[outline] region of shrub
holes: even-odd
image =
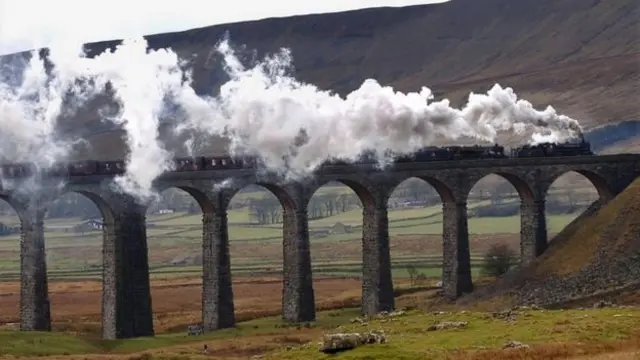
[[[505,244],[493,244],[487,251],[484,257],[484,261],[482,271],[484,275],[498,277],[506,273],[512,266],[516,264],[516,253]]]

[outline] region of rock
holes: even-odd
[[[453,328],[464,328],[468,326],[468,322],[464,321],[457,321],[453,322],[445,321],[444,322],[440,322],[435,324],[430,325],[427,329],[427,331],[432,331],[443,330]]]
[[[334,353],[352,349],[367,344],[378,344],[385,343],[387,340],[383,332],[368,332],[364,333],[348,333],[326,334],[323,336],[323,340],[319,350],[324,353]]]
[[[506,343],[505,343],[503,347],[503,349],[513,349],[530,348],[530,346],[521,342],[517,341],[510,341]]]
[[[385,311],[381,312],[375,315],[374,318],[378,319],[382,319],[389,318],[398,317],[406,315],[406,312],[401,310],[397,311],[387,312]]]
[[[200,325],[189,325],[187,329],[188,336],[195,335],[202,335],[203,333],[203,327]]]
[[[601,300],[594,303],[593,308],[596,309],[611,307],[613,307],[614,306],[612,302],[610,301]]]
[[[516,320],[516,316],[519,315],[517,312],[510,310],[506,310],[508,311],[496,312],[492,313],[492,318],[502,319],[506,321],[511,322]]]

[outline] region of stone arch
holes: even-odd
[[[413,178],[419,179],[428,184],[436,190],[441,199],[442,203],[451,202],[449,203],[455,202],[455,197],[452,189],[447,185],[443,182],[433,177],[427,176],[410,176],[405,178],[399,179],[390,189],[390,195],[404,182]]]
[[[368,185],[363,182],[351,179],[338,177],[334,179],[324,179],[320,182],[316,183],[313,189],[309,194],[306,199],[307,203],[317,192],[321,188],[330,182],[337,182],[342,184],[350,188],[356,195],[359,199],[362,204],[363,209],[371,208],[376,205],[376,200],[374,195]],[[306,207],[309,204],[305,204]]]
[[[117,292],[115,285],[110,282],[111,279],[115,279],[117,271],[115,261],[111,257],[115,258],[116,246],[116,215],[114,209],[102,195],[96,192],[72,187],[65,187],[52,201],[59,199],[64,196],[73,193],[81,195],[90,200],[98,209],[103,219],[102,236],[102,260],[101,258],[103,276],[101,280],[102,286],[101,304],[102,332],[104,338],[115,338],[117,333],[116,326],[115,311]]]
[[[517,192],[519,196],[522,203],[531,203],[535,201],[535,195],[533,190],[529,184],[523,179],[519,176],[515,174],[504,172],[496,171],[498,172],[494,172],[483,174],[478,179],[474,179],[467,190],[467,194],[464,195],[468,197],[470,191],[481,181],[490,175],[496,175],[508,181],[513,187]]]
[[[362,258],[362,296],[361,313],[367,315],[373,315],[382,311],[391,311],[394,307],[394,297],[389,250],[387,206],[389,188],[385,186],[378,193],[376,183],[370,183],[365,179],[352,178],[339,176],[322,178],[317,182],[307,198],[307,203],[317,191],[328,182],[338,182],[350,188],[356,195],[362,205],[362,236],[361,240]]]
[[[466,209],[467,225],[467,239],[469,246],[470,259],[484,257],[488,252],[506,248],[514,255],[520,252],[521,261],[525,264],[546,249],[546,225],[544,217],[544,204],[537,199],[533,189],[522,176],[507,172],[496,171],[484,173],[471,181],[465,195],[468,199],[474,188],[484,180],[493,175],[505,180],[516,193],[518,198],[500,207],[488,206],[480,206],[474,209]],[[495,217],[511,217],[513,221],[491,223]],[[472,260],[471,265],[471,274],[479,270],[477,261],[475,267]],[[492,191],[503,194],[505,190],[495,186]],[[497,267],[488,271],[504,271]],[[479,201],[487,200],[480,197]],[[496,276],[501,274],[495,273]]]
[[[284,211],[292,211],[296,209],[296,203],[293,196],[289,193],[285,187],[274,183],[262,181],[247,181],[231,188],[225,193],[225,190],[222,190],[225,200],[222,204],[226,209],[233,198],[241,191],[248,186],[252,186],[252,185],[261,187],[269,191],[273,195],[274,195],[281,205]]]
[[[444,245],[444,224],[440,224],[436,233],[430,231],[429,225],[437,223],[429,216],[441,214],[445,204],[455,204],[456,200],[453,190],[442,181],[434,177],[426,175],[402,177],[393,185],[389,194],[389,202],[395,197],[400,195],[399,192],[403,186],[412,180],[418,180],[422,186],[431,188],[421,193],[429,195],[422,198],[419,204],[414,204],[412,209],[401,208],[393,209],[401,214],[408,210],[411,214],[406,216],[412,221],[420,217],[420,227],[416,227],[411,230],[406,229],[406,225],[395,228],[395,224],[389,223],[390,251],[391,258],[402,255],[404,259],[410,256],[406,268],[413,268],[414,275],[407,271],[406,276],[410,277],[412,281],[418,281],[414,276],[442,277],[444,263],[443,259]],[[405,194],[417,201],[415,196],[418,192],[417,187],[411,194]],[[404,216],[395,217],[394,221],[403,221]],[[440,261],[433,259],[433,255],[441,257]],[[393,206],[389,206],[390,212]],[[431,209],[435,213],[429,213]],[[444,223],[444,217],[440,222]],[[392,261],[397,264],[398,260]],[[422,226],[429,228],[428,230]]]
[[[2,200],[10,206],[16,214],[21,222],[23,221],[24,211],[25,213],[26,209],[18,203],[12,200],[11,196],[4,194],[0,194],[0,200]]]
[[[255,182],[253,185],[261,186],[271,192],[278,200],[282,206],[285,212],[295,210],[297,206],[295,201],[293,197],[285,188],[275,184],[264,182]]]
[[[308,239],[305,232],[307,219],[304,212],[299,211],[300,202],[294,184],[285,184],[263,180],[259,181],[245,179],[234,182],[232,186],[219,189],[214,194],[214,206],[222,207],[218,213],[223,214],[224,220],[215,221],[211,231],[215,233],[220,245],[216,248],[217,265],[220,269],[211,283],[217,282],[216,286],[210,286],[207,297],[212,300],[206,304],[203,322],[207,329],[221,328],[231,326],[235,323],[234,313],[235,307],[231,299],[236,291],[232,289],[231,278],[233,277],[231,269],[233,254],[232,255],[230,238],[233,234],[234,229],[230,229],[226,213],[242,190],[250,186],[258,187],[270,194],[269,198],[278,203],[280,214],[269,215],[266,223],[259,222],[258,226],[265,226],[262,230],[274,231],[271,225],[280,223],[283,227],[277,230],[283,236],[276,253],[274,246],[261,247],[261,250],[248,247],[266,245],[255,241],[233,245],[233,249],[247,255],[244,260],[250,262],[257,260],[266,266],[265,273],[279,272],[279,266],[271,262],[282,255],[282,312],[284,320],[298,322],[315,320],[315,314],[311,278],[302,275],[310,273],[310,265],[306,256],[308,248],[305,244]],[[242,288],[249,286],[245,281],[238,284],[239,292],[243,292]],[[265,234],[253,234],[249,236],[261,238]],[[269,289],[274,293],[277,289]],[[269,286],[275,283],[269,282]],[[217,304],[213,305],[214,300]]]
[[[25,313],[23,307],[25,302],[21,295],[16,300],[13,294],[3,294],[8,295],[4,301],[4,305],[0,311],[0,322],[15,322],[16,315],[18,314],[22,329],[29,330],[48,330],[49,324],[40,320],[46,320],[32,311]],[[14,238],[10,243],[10,248],[5,247],[3,252],[11,254],[12,267],[22,272],[20,268],[21,258],[20,254],[21,248],[22,227],[24,218],[25,210],[18,204],[7,194],[0,194],[0,200],[3,200],[6,205],[14,214],[17,219],[17,223],[13,221],[7,222],[3,218],[3,223],[12,227],[18,227],[18,233],[9,235]],[[0,258],[2,261],[10,259],[3,254]],[[25,319],[29,326],[25,327]],[[19,287],[17,293],[20,294],[20,289]],[[11,299],[10,303],[7,299]]]
[[[175,185],[167,184],[167,185],[157,189],[158,193],[161,193],[167,190],[174,189],[182,190],[191,196],[198,204],[203,214],[213,213],[214,209],[214,205],[205,193],[195,187],[182,185]]]
[[[105,226],[108,224],[112,225],[114,221],[114,214],[113,210],[106,200],[98,194],[91,191],[70,188],[60,193],[53,201],[54,201],[70,193],[74,193],[82,195],[87,198],[94,203],[100,212],[104,220]]]
[[[615,196],[610,186],[605,178],[597,173],[589,170],[581,169],[568,169],[565,171],[559,172],[553,175],[549,180],[547,187],[544,192],[544,198],[546,199],[548,195],[548,192],[554,182],[561,177],[569,173],[574,172],[579,174],[585,177],[592,185],[596,190],[601,200],[605,202],[609,201]]]
[[[311,183],[300,206],[303,207],[309,219],[308,224],[310,260],[313,267],[315,261],[323,262],[344,261],[349,271],[361,271],[363,256],[363,247],[362,240],[365,235],[365,212],[374,211],[377,204],[371,186],[357,179],[342,177],[334,178],[329,177],[316,179],[320,181]],[[344,247],[340,254],[335,253],[335,241],[339,241]],[[340,198],[345,200],[344,209],[340,210],[337,204]],[[356,214],[361,211],[361,216],[342,218],[345,213]],[[334,197],[336,201],[322,202],[322,197],[327,198]],[[328,212],[327,207],[335,207],[332,211]],[[324,277],[316,281],[328,281]],[[326,272],[318,277],[326,276]],[[350,278],[344,282],[350,282]],[[361,221],[357,217],[362,217]],[[322,270],[318,269],[319,274]]]

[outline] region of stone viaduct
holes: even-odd
[[[521,200],[521,261],[527,265],[547,248],[545,198],[548,189],[557,178],[569,171],[579,172],[591,181],[603,201],[608,201],[630,184],[640,173],[640,154],[546,158],[472,160],[397,164],[383,171],[371,165],[336,165],[324,167],[312,177],[296,182],[280,182],[276,176],[260,175],[252,169],[164,173],[156,182],[156,189],[179,188],[189,193],[198,201],[203,213],[203,281],[202,320],[205,331],[235,326],[233,293],[230,272],[229,243],[227,225],[227,206],[236,192],[250,184],[259,184],[274,193],[284,208],[283,234],[284,272],[282,310],[284,319],[293,322],[314,321],[315,313],[307,213],[307,204],[317,189],[329,181],[341,182],[353,189],[363,204],[363,251],[362,314],[371,314],[395,308],[390,263],[387,202],[394,189],[407,178],[419,178],[432,185],[438,192],[443,202],[443,289],[446,296],[453,299],[472,290],[467,215],[467,197],[474,184],[489,174],[497,174],[508,180],[519,193]],[[81,193],[96,203],[104,217],[102,321],[104,338],[111,339],[153,335],[145,218],[146,207],[128,195],[112,191],[111,177],[95,175],[42,180],[47,194],[40,197],[6,189],[0,192],[0,196],[15,208],[22,221],[20,326],[22,330],[50,330],[51,322],[44,247],[43,222],[45,197],[50,199],[69,192]],[[221,188],[215,185],[229,179],[230,186]]]

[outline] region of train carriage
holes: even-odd
[[[61,177],[68,176],[70,172],[69,165],[68,163],[55,163],[49,167],[45,170],[45,174],[48,176],[57,177]]]
[[[87,176],[99,174],[99,161],[93,160],[88,160],[84,161],[80,161],[69,163],[69,168],[68,166],[70,176]]]
[[[99,163],[98,172],[105,175],[116,175],[123,174],[126,170],[126,165],[125,161],[121,160],[116,160],[114,161],[103,161]]]
[[[28,177],[34,174],[34,170],[32,164],[24,163],[16,163],[14,164],[3,164],[1,167],[3,177],[13,178],[17,178]]]
[[[177,158],[173,160],[174,162],[174,171],[182,172],[189,171],[194,171],[201,170],[201,166],[198,165],[198,158],[193,158],[189,157],[191,158]]]

